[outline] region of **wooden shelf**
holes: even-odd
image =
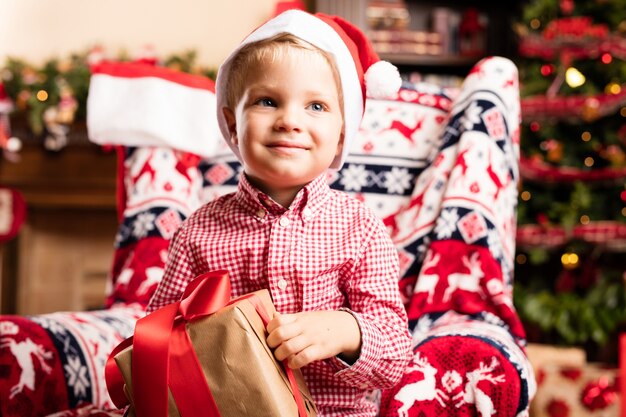
[[[388,54],[379,54],[381,59],[400,65],[429,66],[438,66],[442,67],[457,66],[465,66],[469,67],[479,61],[483,57],[452,55],[424,55],[408,54],[390,53]]]
[[[457,12],[461,12],[471,7],[476,9],[488,19],[485,35],[486,43],[484,53],[479,56],[453,55],[422,55],[406,53],[379,53],[380,57],[396,65],[402,73],[415,72],[465,76],[472,66],[482,58],[488,56],[496,55],[512,58],[517,54],[517,38],[512,28],[517,16],[521,16],[521,6],[523,2],[512,4],[496,0],[482,0],[474,1],[471,5],[459,0],[405,0],[410,19],[406,29],[410,31],[429,32],[434,31],[432,20],[432,13],[435,8],[447,8]],[[366,12],[371,0],[343,0],[339,2],[328,0],[315,0],[315,10],[330,14],[340,15],[366,31],[376,29],[369,27]]]
[[[5,160],[0,161],[0,180],[2,184],[19,190],[24,196],[28,206],[32,208],[95,208],[116,209],[116,156],[114,152],[103,152],[99,146],[88,143],[77,145],[70,145],[58,152],[47,152],[41,144],[27,143],[19,153],[20,159],[16,164]]]

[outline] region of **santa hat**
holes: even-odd
[[[284,33],[289,33],[327,52],[335,61],[343,91],[344,103],[344,144],[342,154],[337,156],[331,164],[331,168],[340,169],[350,147],[350,143],[357,133],[363,115],[366,97],[377,98],[392,98],[398,91],[402,82],[397,68],[385,61],[381,61],[363,32],[351,23],[339,17],[318,13],[314,15],[300,10],[288,10],[268,21],[254,31],[237,47],[220,67],[216,83],[217,109],[218,123],[224,137],[235,154],[241,159],[237,146],[231,142],[228,126],[222,111],[226,104],[227,79],[232,61],[242,47],[250,43],[260,41]]]
[[[166,147],[206,157],[213,156],[220,140],[215,115],[215,98],[213,81],[203,76],[184,73],[167,68],[140,63],[122,62],[101,62],[91,68],[92,72],[87,103],[87,123],[89,139],[93,142],[104,145],[145,146]]]

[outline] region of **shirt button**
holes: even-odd
[[[308,208],[304,208],[302,212],[303,216],[307,218],[311,216],[312,215],[312,211],[307,207]]]
[[[257,217],[261,218],[261,219],[265,217],[266,216],[266,212],[264,210],[260,209],[256,212]]]
[[[286,289],[287,285],[287,281],[284,279],[280,279],[277,284],[279,289],[284,290]]]
[[[282,217],[279,222],[280,226],[285,227],[287,227],[289,225],[290,221],[287,217]]]

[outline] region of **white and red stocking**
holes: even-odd
[[[137,303],[145,308],[162,277],[169,241],[183,220],[201,204],[202,180],[197,166],[200,157],[210,157],[219,139],[215,114],[214,82],[207,78],[140,63],[102,63],[93,67],[88,102],[88,127],[90,140],[99,144],[116,147],[118,151],[118,212],[120,223],[115,243],[116,249],[107,296],[107,306]]]

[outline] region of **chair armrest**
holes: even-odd
[[[45,415],[86,403],[90,403],[102,408],[115,408],[110,399],[104,381],[104,367],[109,354],[118,343],[133,334],[135,322],[145,314],[142,309],[131,306],[85,312],[63,312],[33,316],[0,316],[0,411],[0,415],[7,417],[31,415]]]

